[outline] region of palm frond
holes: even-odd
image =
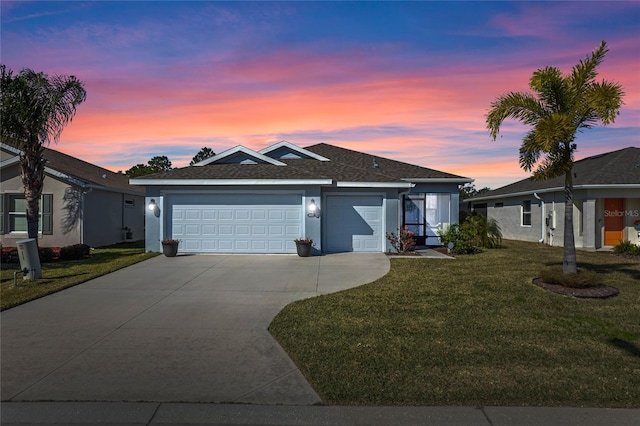
[[[606,42],[603,40],[599,46],[588,56],[573,67],[570,78],[571,86],[575,94],[581,93],[585,87],[589,85],[598,76],[597,68],[602,62],[609,50],[607,47]]]
[[[501,96],[491,103],[491,108],[486,117],[486,122],[492,138],[496,139],[503,121],[507,118],[513,118],[525,124],[530,125],[534,124],[545,111],[543,106],[532,94],[523,92],[512,92]]]

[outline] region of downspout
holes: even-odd
[[[535,192],[533,194],[536,199],[540,201],[541,209],[541,239],[538,239],[539,243],[543,243],[545,239],[545,219],[546,221],[545,212],[545,204],[541,197]]]
[[[94,189],[90,186],[88,191],[82,191],[81,194],[81,211],[80,232],[80,243],[84,245],[84,231],[85,209],[85,195],[91,192]]]

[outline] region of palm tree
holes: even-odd
[[[491,108],[486,117],[487,126],[494,141],[498,135],[502,122],[507,118],[513,118],[533,128],[525,136],[519,152],[519,161],[522,168],[527,171],[534,169],[533,179],[542,180],[565,175],[564,247],[563,274],[576,274],[577,270],[573,223],[573,190],[572,171],[574,155],[577,146],[574,142],[578,131],[591,128],[598,123],[605,125],[613,123],[620,110],[624,94],[619,84],[603,80],[599,82],[595,81],[598,67],[608,51],[605,40],[591,54],[574,66],[571,73],[565,76],[557,67],[547,67],[534,72],[529,82],[532,93],[522,92],[511,92],[500,96],[491,104]]]
[[[30,69],[24,69],[14,76],[12,71],[4,65],[0,65],[0,112],[2,119],[0,136],[4,142],[21,150],[20,158],[21,176],[25,192],[28,237],[38,239],[39,201],[42,193],[45,167],[44,146],[53,141],[57,143],[64,128],[74,117],[77,105],[86,100],[86,93],[82,83],[73,76],[55,75],[51,77],[43,73],[37,73]]]

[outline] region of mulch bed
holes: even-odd
[[[567,287],[557,284],[552,284],[544,282],[541,278],[536,278],[531,282],[535,285],[558,294],[580,298],[595,298],[604,299],[615,296],[619,294],[619,290],[613,287],[602,284],[596,286],[585,288],[573,288]]]

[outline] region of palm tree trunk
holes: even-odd
[[[39,203],[43,188],[45,161],[43,157],[43,147],[38,143],[27,146],[21,158],[21,175],[23,184],[25,191],[26,214],[28,238],[38,239],[39,217]]]
[[[573,181],[572,170],[568,170],[565,175],[565,200],[564,223],[564,246],[563,269],[563,274],[577,274],[577,262],[574,236],[573,217]]]

